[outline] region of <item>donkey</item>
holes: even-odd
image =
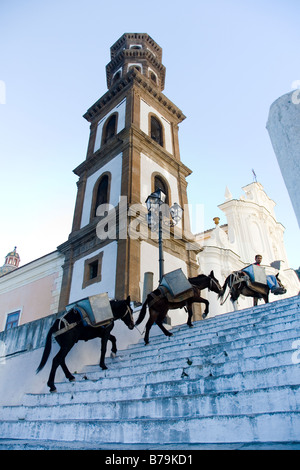
[[[52,335],[54,335],[56,340],[60,347],[59,351],[52,361],[52,366],[47,384],[51,392],[56,392],[57,390],[54,383],[55,379],[55,374],[58,367],[61,366],[66,377],[70,381],[74,381],[75,377],[69,371],[65,363],[65,358],[74,345],[80,340],[87,341],[96,338],[101,338],[101,347],[100,366],[103,370],[107,369],[105,362],[105,356],[107,348],[107,342],[109,339],[112,343],[112,353],[115,355],[117,351],[115,336],[111,335],[115,320],[121,319],[131,331],[134,328],[133,313],[130,303],[130,296],[125,300],[111,300],[110,303],[114,319],[107,324],[100,326],[85,326],[78,311],[74,307],[63,316],[63,323],[60,318],[56,320],[48,332],[45,346],[41,361],[37,369],[36,373],[40,372],[47,362],[51,349]],[[60,332],[64,327],[64,323],[69,324],[69,329]]]
[[[240,295],[243,295],[247,297],[253,297],[253,306],[257,306],[259,299],[263,299],[265,303],[269,303],[269,297],[270,289],[268,285],[261,284],[259,285],[249,282],[249,276],[245,273],[241,271],[235,271],[229,275],[226,279],[222,289],[222,293],[220,296],[221,305],[223,305],[229,295],[235,311],[237,308],[237,302]],[[286,292],[277,274],[276,276],[275,276],[279,285],[283,290],[282,294]],[[224,301],[223,299],[227,286],[229,288],[229,292]]]
[[[146,325],[146,330],[144,339],[146,346],[149,342],[149,333],[152,326],[155,322],[166,336],[172,336],[172,333],[167,330],[163,325],[163,321],[167,314],[168,310],[186,307],[188,311],[188,316],[187,325],[193,328],[192,319],[193,312],[192,309],[192,303],[205,303],[205,310],[202,316],[205,319],[209,312],[209,304],[208,300],[201,297],[200,294],[202,289],[207,288],[220,295],[222,290],[218,280],[214,276],[213,270],[209,276],[201,275],[188,279],[193,288],[193,292],[189,298],[185,300],[177,302],[170,302],[160,287],[148,295],[143,305],[138,318],[136,321],[135,325],[141,324],[146,314],[146,309],[148,304],[150,317]]]

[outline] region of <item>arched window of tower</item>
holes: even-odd
[[[128,71],[132,70],[136,70],[141,73],[142,73],[142,70],[140,65],[133,64],[135,65],[129,65],[128,67]]]
[[[121,70],[117,71],[113,77],[112,82],[113,84],[117,82],[121,77]]]
[[[165,202],[165,204],[169,205],[169,195],[168,186],[166,182],[164,181],[163,177],[159,176],[156,175],[154,179],[154,191],[156,191],[159,189],[166,195]]]
[[[150,78],[156,85],[157,83],[157,77],[154,72],[150,71]]]
[[[109,141],[116,133],[117,114],[113,114],[108,120],[106,124],[104,126],[104,134],[103,143],[105,143]]]
[[[152,139],[160,145],[163,146],[163,130],[162,125],[156,117],[152,116],[151,117],[151,139]]]
[[[93,215],[96,216],[96,214],[98,206],[99,206],[103,204],[107,204],[109,199],[109,175],[105,173],[100,179],[97,186],[94,207]]]

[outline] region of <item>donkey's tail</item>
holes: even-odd
[[[220,295],[219,293],[219,298],[222,303],[222,301],[224,296],[229,282],[230,277],[229,275],[226,279],[221,291]]]
[[[50,354],[51,348],[52,338],[52,334],[56,331],[57,331],[58,320],[56,320],[50,329],[48,333],[46,338],[46,342],[44,350],[41,361],[36,371],[36,373],[38,373],[42,370],[46,363]]]
[[[143,305],[138,318],[135,323],[135,325],[139,325],[143,320],[145,318],[146,312],[148,301],[148,299],[147,298]]]
[[[224,285],[223,285],[221,293],[219,295],[220,304],[223,305],[225,303],[231,292],[230,285],[229,283],[231,278],[231,275],[229,275],[226,279]],[[229,286],[229,291],[224,300],[224,298],[227,286]]]

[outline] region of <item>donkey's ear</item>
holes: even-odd
[[[213,277],[214,277],[214,274],[213,269],[210,273],[210,276]]]
[[[126,300],[127,304],[130,305],[131,299],[130,300],[130,295],[129,295]]]

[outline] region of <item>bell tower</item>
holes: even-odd
[[[165,82],[165,68],[162,63],[162,49],[153,40],[148,34],[132,34],[126,33],[110,48],[111,54],[111,60],[106,67],[107,85],[109,90],[122,77],[123,77],[132,69],[138,70],[141,74],[150,79],[153,85],[157,87],[159,91],[163,91]]]
[[[108,91],[86,111],[84,117],[90,124],[90,134],[86,158],[74,171],[79,178],[72,230],[67,241],[58,248],[65,256],[60,308],[78,299],[106,291],[110,297],[124,298],[129,294],[134,301],[141,301],[145,272],[153,273],[155,288],[158,281],[158,241],[150,232],[147,223],[147,211],[145,202],[149,194],[159,188],[166,194],[166,203],[170,206],[176,202],[185,209],[183,218],[177,227],[171,227],[164,241],[165,273],[181,267],[187,276],[195,276],[198,270],[195,252],[189,249],[189,243],[193,238],[189,228],[189,213],[187,209],[186,177],[192,173],[180,160],[178,134],[179,124],[186,118],[181,110],[162,93],[165,83],[165,68],[162,62],[162,49],[147,33],[125,33],[110,47],[111,59],[106,68]]]

